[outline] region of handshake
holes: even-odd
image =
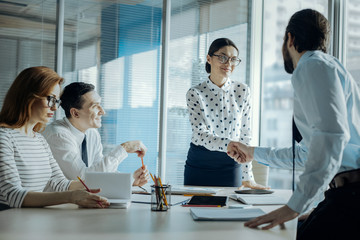
[[[248,146],[239,142],[230,142],[228,145],[227,150],[227,154],[237,162],[241,164],[247,163],[252,161],[254,157],[254,149],[256,148]]]

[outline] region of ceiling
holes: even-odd
[[[56,34],[56,0],[0,0],[0,38],[19,39],[26,39],[54,43]],[[64,43],[69,45],[84,42],[95,39],[100,36],[101,12],[102,9],[118,4],[136,5],[139,4],[158,8],[162,8],[163,0],[63,0],[65,9],[64,16]],[[185,8],[187,5],[198,4],[208,4],[224,0],[173,0],[171,3],[172,11]]]
[[[39,40],[55,42],[56,20],[56,0],[8,0],[6,1],[0,1],[0,38],[29,39]],[[101,9],[108,7],[115,3],[127,4],[131,5],[142,4],[148,2],[143,0],[64,0],[65,9],[64,18],[64,42],[69,44],[88,40],[100,35],[99,34],[100,28],[99,28],[101,16]]]

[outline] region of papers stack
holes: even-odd
[[[195,221],[247,221],[257,217],[265,214],[266,213],[262,210],[258,208],[244,209],[231,209],[211,208],[191,208],[190,213],[192,217]]]

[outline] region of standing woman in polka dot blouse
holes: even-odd
[[[207,80],[194,87],[189,89],[186,96],[192,130],[192,140],[185,165],[184,180],[184,185],[215,186],[219,186],[238,187],[242,185],[246,187],[257,188],[267,188],[256,183],[253,176],[251,163],[243,164],[238,164],[226,154],[227,146],[230,141],[240,141],[246,144],[250,143],[251,136],[250,121],[250,94],[249,87],[243,83],[232,81],[230,76],[234,69],[241,61],[238,57],[238,49],[234,43],[229,39],[225,38],[220,38],[213,41],[209,49],[207,57],[206,70],[210,74]]]

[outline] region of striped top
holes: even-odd
[[[46,189],[50,191],[66,191],[72,181],[67,180],[60,169],[52,154],[48,144],[41,134],[35,132],[35,137],[30,137],[16,130],[8,128],[0,127],[0,204],[4,204],[12,207],[21,208],[25,196],[29,191],[38,192],[42,192]]]

